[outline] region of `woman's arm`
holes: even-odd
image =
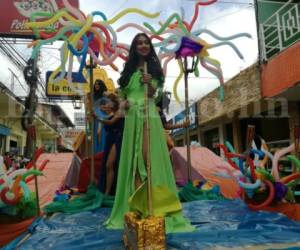
[[[189,120],[182,123],[178,124],[168,124],[168,123],[164,125],[164,128],[168,130],[176,129],[181,128],[185,128],[189,126],[190,122]]]
[[[150,97],[150,98],[154,96],[156,91],[156,87],[154,85],[153,87],[152,81],[153,83],[153,79],[151,74],[143,74],[142,78],[142,82],[146,85],[148,86],[148,97]]]
[[[117,112],[116,112],[114,116],[113,115],[112,119],[106,120],[107,119],[103,119],[96,117],[97,120],[106,125],[111,125],[118,121],[121,117],[121,113],[119,111]]]
[[[151,83],[149,84],[148,85],[148,97],[151,98],[155,95],[156,89]]]
[[[105,120],[101,121],[103,124],[107,125],[111,125],[118,121],[120,118],[121,117],[115,116],[113,118],[109,120]]]

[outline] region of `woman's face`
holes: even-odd
[[[107,109],[110,111],[112,111],[114,107],[114,105],[112,101],[111,101],[107,102],[106,106],[107,104]]]
[[[140,35],[137,39],[137,52],[140,56],[145,57],[149,54],[151,49],[150,48],[150,44],[148,38],[147,39],[144,35]]]
[[[104,112],[106,113],[109,112],[108,108],[106,104],[102,104],[104,105],[100,105],[100,109]]]
[[[108,100],[105,104],[101,105],[100,104],[100,109],[103,111],[107,113],[109,113],[113,111],[114,106],[113,102],[109,100],[109,102]]]
[[[100,84],[99,83],[95,83],[94,86],[94,88],[97,92],[100,88]]]

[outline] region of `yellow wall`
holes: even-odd
[[[17,142],[17,146],[19,149],[19,154],[24,154],[24,148],[26,144],[26,140],[27,132],[22,129],[21,122],[21,117],[24,107],[17,102],[14,98],[10,97],[4,93],[0,93],[0,124],[1,124],[7,127],[11,130],[11,134],[8,136],[6,136],[6,140],[5,147],[4,151],[10,151],[10,141],[13,140]],[[56,139],[59,135],[57,131],[50,127],[47,123],[37,117],[33,120],[36,127],[36,136],[37,134],[36,142],[36,146],[39,147],[44,146],[44,142],[48,142],[52,140],[55,145]]]

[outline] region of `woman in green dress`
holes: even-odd
[[[160,63],[150,40],[146,34],[141,33],[136,35],[131,44],[128,60],[125,64],[123,71],[118,82],[120,86],[122,95],[126,98],[129,107],[126,113],[125,122],[117,183],[117,187],[114,205],[110,217],[106,223],[107,227],[113,229],[121,229],[124,225],[124,216],[127,211],[139,211],[144,217],[149,214],[147,207],[147,192],[145,183],[147,179],[146,163],[147,151],[150,155],[152,185],[153,209],[153,215],[165,217],[166,233],[194,231],[188,220],[183,217],[181,204],[178,199],[176,186],[168,151],[164,136],[163,128],[160,117],[157,111],[153,97],[158,88],[162,88],[164,80],[163,72]],[[150,136],[146,137],[145,120],[145,100],[144,95],[146,86],[148,89],[148,105]],[[145,62],[147,62],[147,72],[143,72]],[[149,138],[149,143],[144,138]],[[147,150],[147,145],[149,145],[149,150]]]

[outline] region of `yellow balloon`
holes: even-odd
[[[208,57],[209,55],[208,51],[206,51],[208,50],[204,48],[206,47],[204,47],[199,54],[200,57]]]
[[[25,24],[25,27],[28,28],[39,28],[46,27],[50,25],[55,23],[56,21],[62,17],[66,18],[66,19],[71,21],[77,26],[82,26],[82,22],[81,22],[70,15],[65,10],[61,10],[55,15],[51,18],[45,21],[37,22],[29,22]]]
[[[263,181],[266,179],[266,175],[265,177],[262,173],[255,171],[257,178]]]
[[[153,13],[154,14],[149,13],[137,8],[129,8],[127,9],[126,9],[117,14],[116,16],[111,19],[106,21],[107,24],[112,24],[116,22],[118,20],[124,16],[129,13],[137,13],[146,17],[151,18],[155,18],[159,16],[160,14],[159,12]]]
[[[207,182],[200,188],[203,190],[211,190],[213,187],[213,185],[208,182]]]
[[[110,77],[109,80],[108,78],[106,82],[105,80],[105,84],[106,86],[108,91],[111,92],[115,92],[115,86],[113,81]]]
[[[180,102],[180,100],[177,94],[177,88],[179,83],[183,76],[183,67],[182,62],[183,61],[177,60],[180,70],[180,72],[173,86],[173,91],[174,97],[179,104]]]
[[[115,92],[116,89],[113,81],[110,77],[109,79],[106,70],[102,68],[97,68],[93,70],[93,79],[94,81],[98,80],[102,80],[104,83],[109,93],[110,92]],[[83,73],[87,81],[89,81],[89,75],[88,75],[86,70],[85,69]]]
[[[79,32],[77,32],[71,40],[71,44],[74,46],[76,46],[81,37],[89,30],[92,25],[93,21],[93,17],[90,15],[89,15],[86,20],[86,22],[83,26]]]
[[[107,79],[107,75],[106,71],[102,68],[96,68],[95,70],[94,68],[93,75],[94,79],[99,79],[103,81],[106,81]]]
[[[64,50],[64,55],[60,66],[52,72],[52,73],[49,78],[49,82],[55,82],[54,78],[58,75],[58,73],[62,71],[62,65],[66,65],[65,64],[69,55],[69,50],[67,48],[67,43],[64,43],[64,47],[63,52]],[[71,38],[75,35],[73,34],[72,33]]]

